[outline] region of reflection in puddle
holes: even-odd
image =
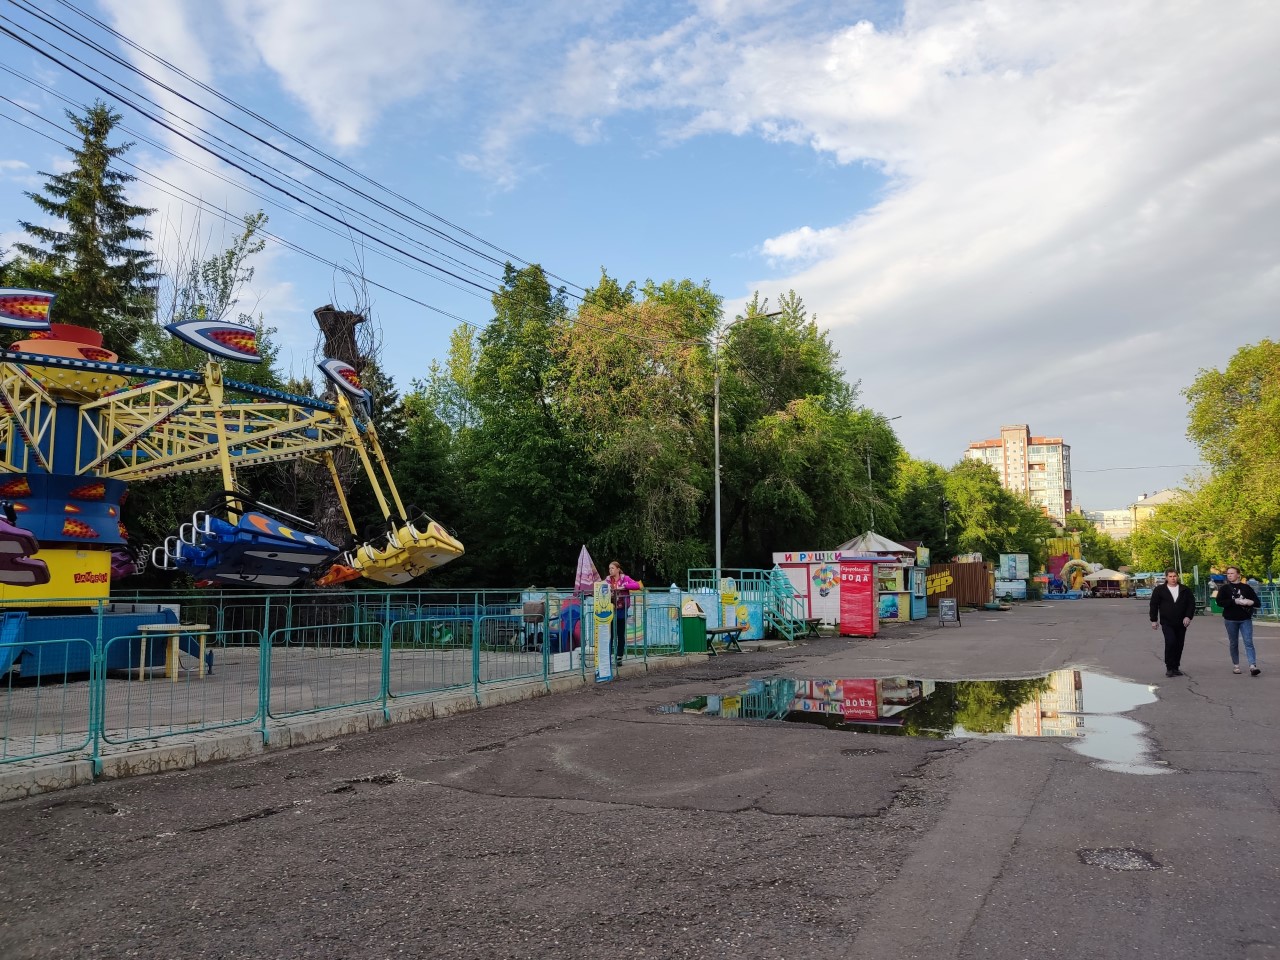
[[[747,689],[736,695],[710,695],[662,708],[664,712],[679,712],[753,719],[779,719],[817,724],[840,730],[943,739],[957,737],[1070,737],[1069,748],[1096,760],[1102,769],[1137,774],[1158,774],[1171,772],[1163,762],[1151,759],[1143,725],[1121,714],[1157,699],[1151,687],[1080,670],[1060,670],[1038,678],[946,681],[905,678],[809,679],[773,678],[752,681]]]

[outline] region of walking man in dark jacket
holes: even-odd
[[[1170,570],[1165,572],[1165,582],[1154,589],[1150,599],[1149,614],[1153,631],[1158,628],[1164,630],[1166,677],[1183,676],[1179,668],[1187,630],[1195,614],[1195,600],[1192,590],[1179,583],[1179,575],[1176,571]]]

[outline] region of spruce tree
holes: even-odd
[[[134,145],[130,142],[110,147],[108,139],[121,119],[105,102],[97,101],[81,116],[69,110],[66,115],[83,140],[79,148],[68,148],[74,159],[73,169],[61,174],[40,173],[48,179],[43,191],[26,193],[42,212],[60,221],[62,229],[19,221],[32,242],[15,244],[15,248],[25,259],[21,277],[28,285],[57,293],[52,319],[56,322],[82,325],[103,333],[106,347],[131,360],[141,329],[154,310],[156,273],[151,253],[137,245],[150,240],[150,232],[134,222],[151,214],[153,210],[129,203],[124,188],[136,178],[111,166]]]

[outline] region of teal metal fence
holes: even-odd
[[[392,701],[462,690],[479,697],[484,686],[511,681],[549,682],[555,675],[587,675],[595,669],[592,601],[566,590],[493,591],[336,591],[155,593],[115,596],[110,603],[41,600],[38,606],[0,603],[0,764],[52,756],[90,758],[98,769],[102,750],[234,727],[254,728],[266,740],[273,724],[295,717],[358,707],[381,707],[386,716]],[[679,593],[636,591],[628,621],[626,656],[633,661],[681,653]]]

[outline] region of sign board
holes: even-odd
[[[844,679],[837,682],[840,688],[840,710],[845,720],[875,720],[879,718],[877,687],[877,681],[873,679]]]
[[[614,659],[616,655],[613,649],[614,611],[610,587],[607,581],[600,581],[594,584],[592,634],[594,640],[595,678],[597,682],[611,681],[614,676]]]
[[[1029,560],[1029,554],[1000,554],[996,570],[996,576],[1001,579],[1026,579],[1030,577]]]
[[[939,600],[938,612],[940,626],[950,622],[961,625],[957,600],[953,598],[943,598]]]
[[[877,593],[875,587],[875,564],[868,562],[840,562],[839,569],[840,595],[839,600],[839,631],[844,636],[876,636],[878,627],[877,614]]]
[[[994,593],[997,598],[1011,597],[1018,600],[1025,600],[1027,596],[1027,582],[1023,580],[1009,580],[999,579],[995,581]]]

